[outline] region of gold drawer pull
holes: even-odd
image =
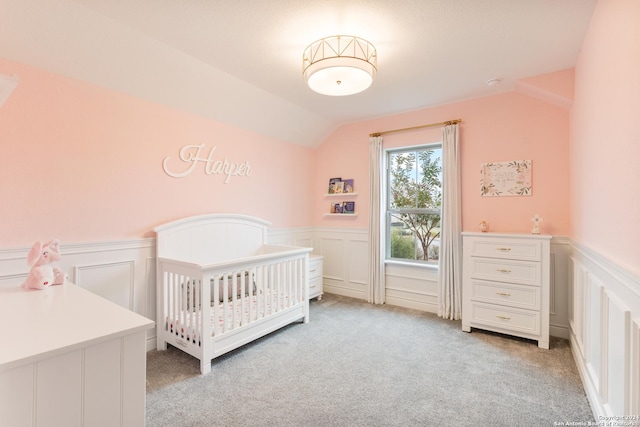
[[[313,273],[317,270],[315,269],[310,270],[311,273]]]
[[[498,315],[496,315],[497,318],[505,320],[510,320],[510,317]]]
[[[496,250],[501,251],[510,251],[511,249],[512,248],[504,247],[499,247],[501,248],[496,248]]]
[[[505,273],[510,273],[511,271],[512,270],[504,269],[497,269],[498,272]]]
[[[502,292],[496,292],[497,295],[506,296],[511,296],[511,294]]]
[[[311,285],[310,287],[311,289],[316,288],[316,285]]]

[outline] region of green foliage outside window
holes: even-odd
[[[395,258],[428,261],[434,261],[438,259],[439,251],[437,244],[440,234],[440,212],[442,200],[441,163],[441,149],[438,147],[418,150],[393,152],[389,153],[389,168],[388,211],[390,242],[390,257]]]

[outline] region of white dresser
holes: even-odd
[[[309,255],[309,299],[316,298],[321,301],[323,293],[323,256],[317,255]]]
[[[145,425],[146,381],[146,358],[145,331],[153,327],[154,322],[74,285],[69,283],[41,290],[25,290],[17,285],[0,288],[0,319],[3,325],[3,342],[0,348],[0,425],[15,427],[127,426],[136,427]]]
[[[469,333],[472,327],[536,340],[540,348],[549,349],[550,254],[550,235],[463,232],[463,279],[462,330]]]

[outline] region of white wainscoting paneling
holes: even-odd
[[[609,414],[614,415],[629,414],[630,370],[630,311],[624,302],[609,290],[605,290],[603,318],[605,325],[603,329],[604,335],[602,341],[604,349],[604,364],[603,378],[604,382],[601,393],[605,401],[605,411]]]
[[[596,252],[574,241],[571,259],[573,274],[571,274],[569,311],[570,319],[570,337],[573,354],[596,419],[603,417],[621,417],[625,415],[639,415],[640,403],[640,334],[638,320],[640,316],[640,279]]]
[[[640,318],[635,318],[632,323],[631,357],[631,401],[630,405],[631,407],[630,414],[640,414]]]
[[[602,366],[603,361],[602,358],[601,346],[603,334],[602,327],[602,320],[605,316],[602,312],[604,309],[603,301],[604,297],[604,285],[596,278],[592,276],[588,276],[586,291],[586,312],[593,313],[599,313],[599,315],[586,316],[585,323],[584,336],[587,338],[585,352],[586,367],[590,375],[593,379],[594,385],[599,392],[602,388],[601,380]]]
[[[268,242],[271,244],[278,244],[314,248],[314,229],[306,227],[304,228],[293,228],[273,229],[269,229],[268,236]]]
[[[324,278],[323,284],[325,292],[366,300],[368,293],[368,231],[363,229],[341,228],[317,228],[315,232],[314,247],[314,253],[324,256],[323,270]]]
[[[386,263],[385,269],[386,303],[393,305],[415,309],[433,313],[437,313],[438,305],[438,272],[436,268],[400,263]]]
[[[109,263],[102,263],[80,266],[74,266],[74,276],[72,280],[76,285],[88,290],[127,309],[134,311],[135,269],[135,261],[128,261]]]

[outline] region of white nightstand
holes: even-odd
[[[323,256],[317,255],[309,255],[309,299],[316,298],[318,301],[322,299],[323,291]]]

